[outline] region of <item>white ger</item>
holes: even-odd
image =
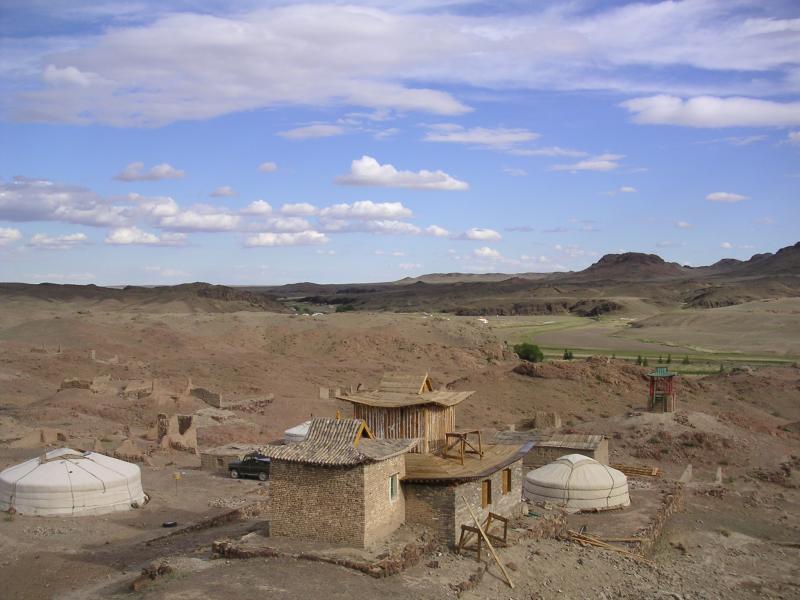
[[[95,515],[127,510],[144,504],[146,497],[142,488],[140,467],[134,464],[94,452],[81,452],[66,448],[61,448],[0,471],[0,510],[6,511],[12,508],[23,515],[64,516]]]
[[[630,502],[626,475],[620,471],[607,466],[589,457],[579,454],[569,454],[561,457],[555,461],[529,472],[525,478],[523,496],[531,502],[545,502],[575,510],[594,509],[605,509],[630,506]]]

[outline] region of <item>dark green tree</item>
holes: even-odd
[[[530,362],[541,362],[545,359],[543,353],[537,345],[526,342],[519,344],[513,346],[513,350],[518,355],[520,359],[529,361]]]

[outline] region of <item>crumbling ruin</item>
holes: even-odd
[[[170,417],[163,413],[159,413],[157,420],[157,443],[160,448],[170,448],[197,454],[198,450],[197,437],[197,429],[192,415],[173,415]]]

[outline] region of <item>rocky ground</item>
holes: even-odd
[[[452,597],[475,575],[475,586],[461,592],[461,598],[721,598],[800,597],[796,541],[800,540],[798,474],[800,403],[800,368],[773,368],[680,379],[679,409],[673,416],[644,413],[644,369],[622,361],[595,359],[522,367],[488,327],[473,318],[406,314],[343,313],[314,318],[262,312],[207,313],[203,312],[156,313],[90,309],[79,303],[8,306],[0,314],[0,468],[39,454],[43,443],[84,447],[98,443],[110,451],[128,439],[150,456],[143,470],[145,487],[154,500],[138,511],[96,519],[41,519],[18,516],[0,521],[0,578],[13,598],[103,598],[128,595],[126,585],[150,561],[167,560],[174,570],[138,594],[149,598],[266,597],[342,597],[433,598]],[[530,541],[500,551],[517,588],[509,589],[494,566],[442,551],[404,573],[380,581],[341,567],[286,559],[210,560],[211,543],[217,538],[243,534],[262,523],[256,516],[160,540],[163,520],[197,523],[265,498],[256,482],[232,482],[199,471],[197,456],[154,448],[153,428],[158,412],[196,414],[201,447],[232,441],[268,441],[311,415],[333,415],[337,407],[330,400],[320,399],[319,387],[358,383],[375,384],[384,370],[429,371],[436,384],[477,392],[458,409],[458,425],[493,429],[525,425],[537,410],[559,411],[566,431],[607,434],[613,462],[660,466],[667,477],[678,478],[688,462],[693,464],[696,482],[687,488],[685,511],[672,517],[653,555],[654,568],[609,552],[556,540]],[[256,409],[209,410],[209,405],[187,392],[197,385],[230,397],[275,397]],[[152,394],[139,398],[124,391],[154,383]],[[70,377],[91,382],[90,387],[59,389]],[[184,493],[174,494],[174,470],[183,472]],[[708,490],[718,467],[722,467],[724,485]]]

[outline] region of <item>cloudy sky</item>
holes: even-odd
[[[199,280],[237,285],[302,281],[384,281],[429,272],[512,272],[581,269],[608,252],[643,251],[692,266],[776,249],[800,241],[800,8],[795,1],[695,0],[644,3],[419,0],[340,3],[44,0],[3,0],[0,22],[0,281],[157,284]]]

